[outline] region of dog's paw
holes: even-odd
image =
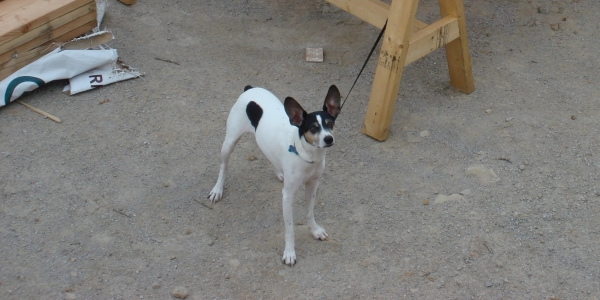
[[[220,189],[216,187],[212,189],[212,190],[208,196],[208,199],[210,199],[212,203],[213,204],[221,199],[223,191],[222,187],[221,189]]]
[[[277,179],[281,182],[285,181],[284,180],[283,173],[276,173]]]
[[[314,238],[320,240],[324,240],[328,239],[328,235],[324,229],[317,225],[313,228],[311,228],[311,232]]]
[[[283,263],[291,267],[292,266],[296,263],[296,257],[295,250],[293,250],[289,251],[285,250],[282,259],[282,263]]]

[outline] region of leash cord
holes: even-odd
[[[353,84],[340,107],[340,111],[342,109],[345,103],[354,87],[362,73],[371,57],[375,50],[385,31],[387,24],[387,19],[379,34],[367,57]]]

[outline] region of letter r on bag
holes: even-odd
[[[90,84],[97,83],[102,83],[103,79],[103,76],[101,75],[90,75],[89,78],[91,79]]]

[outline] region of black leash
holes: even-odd
[[[341,106],[340,105],[340,110],[342,109],[351,92],[358,80],[366,66],[368,62],[375,50],[385,31],[387,24],[387,19],[379,34],[365,61],[354,82],[343,102]]]

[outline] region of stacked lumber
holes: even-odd
[[[65,42],[82,35],[96,27],[96,5],[95,0],[0,0],[0,80],[4,79],[21,68],[50,52]]]

